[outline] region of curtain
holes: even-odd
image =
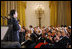
[[[50,25],[56,26],[59,25],[67,25],[67,26],[71,25],[71,1],[49,1],[50,13]]]
[[[57,12],[58,14],[57,9],[58,7],[57,6],[58,2],[57,4],[58,1],[49,1],[50,13],[50,23],[51,25],[56,26],[57,24]]]
[[[25,26],[25,14],[26,4],[25,0],[24,2],[20,1],[1,1],[1,16],[5,16],[8,17],[10,12],[10,10],[14,9],[17,10],[18,14],[18,18],[16,18],[20,20],[20,22],[21,26]],[[1,25],[5,26],[4,25],[6,26],[7,24],[7,20],[2,21],[4,20],[1,18]]]

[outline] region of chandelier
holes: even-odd
[[[44,13],[44,12],[43,8],[39,5],[36,9],[35,12],[37,16],[37,17],[39,20],[39,25],[41,28],[41,17]]]

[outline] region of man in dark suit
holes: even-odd
[[[10,17],[10,22],[7,24],[12,25],[12,28],[10,32],[10,38],[9,36],[10,41],[15,41],[19,42],[19,33],[20,27],[17,20],[17,12],[15,10],[11,10],[10,13],[11,19]]]
[[[17,12],[15,10],[11,10],[10,13],[10,19],[8,20],[8,24],[9,28],[5,36],[4,37],[3,41],[1,43],[1,48],[20,48],[21,46],[19,42],[19,33],[20,27],[17,20]]]
[[[68,44],[70,40],[66,35],[64,31],[62,29],[62,34],[61,32],[62,36],[62,39],[61,39],[53,45],[55,46],[53,47],[58,48],[67,48],[68,45],[66,44]]]

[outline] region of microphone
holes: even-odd
[[[4,19],[8,19],[6,20],[10,19],[10,17],[2,16],[0,16]]]

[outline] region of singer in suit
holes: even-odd
[[[9,34],[9,41],[15,41],[19,42],[19,33],[20,27],[17,20],[17,11],[15,10],[11,10],[10,13],[10,17],[11,17],[8,22],[8,25],[12,25],[12,28]]]

